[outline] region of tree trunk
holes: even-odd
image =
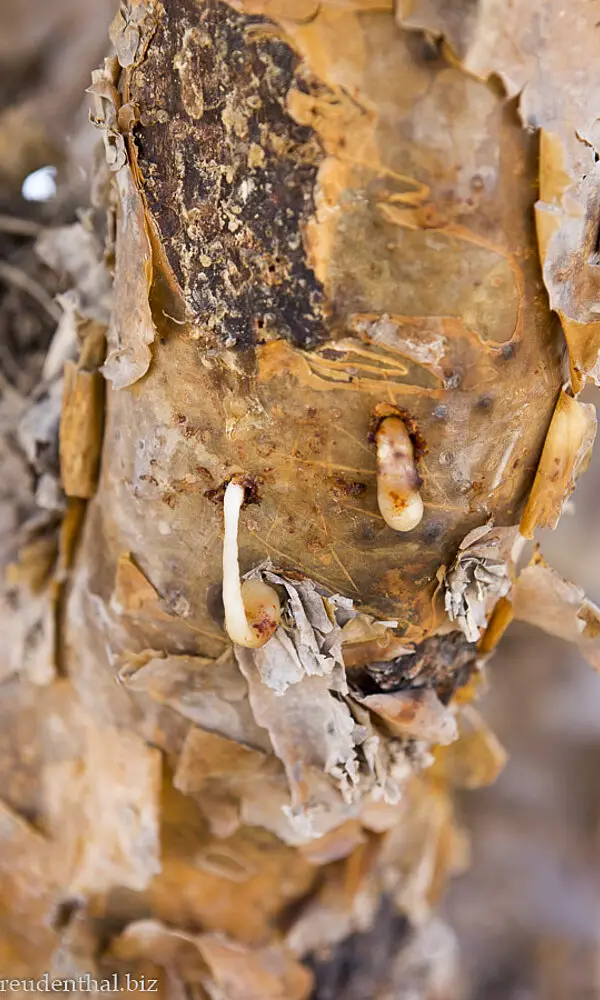
[[[548,3],[537,69],[527,53],[535,10],[500,32],[488,8],[474,24],[467,3],[455,23],[444,18],[445,4],[419,2],[393,12],[391,0],[289,0],[128,0],[112,24],[115,53],[92,83],[110,171],[96,180],[109,210],[107,252],[114,255],[114,298],[103,371],[106,392],[100,474],[96,485],[104,404],[101,324],[80,330],[81,353],[66,369],[61,428],[61,471],[68,503],[51,590],[56,677],[37,694],[43,782],[37,832],[7,811],[7,858],[42,867],[34,897],[22,899],[8,870],[7,913],[26,911],[29,930],[11,928],[7,949],[16,971],[157,977],[162,995],[253,1000],[447,998],[458,996],[453,936],[431,913],[449,876],[466,862],[466,844],[453,813],[453,789],[494,780],[504,755],[473,707],[486,659],[514,615],[578,641],[596,663],[597,610],[536,556],[518,577],[514,562],[537,526],[554,526],[591,448],[596,418],[576,396],[595,372],[599,331],[593,317],[595,228],[585,221],[594,166],[593,142],[577,143],[589,107],[565,71],[552,75],[559,42],[558,4]],[[282,613],[248,623],[250,641],[234,630],[227,578],[236,562],[225,556],[224,501],[237,487],[244,501],[237,538],[241,573],[268,586]],[[591,15],[582,0],[577,40],[586,45]],[[565,384],[564,334],[572,380]]]

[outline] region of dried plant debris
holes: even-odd
[[[92,84],[88,91],[94,98],[94,113],[91,117],[92,123],[101,129],[105,152],[107,166],[112,171],[118,171],[127,164],[127,153],[124,139],[119,123],[120,100],[116,85],[118,81],[120,71],[117,57],[106,58],[102,68],[92,72]]]
[[[0,949],[5,969],[28,975],[36,968],[43,972],[43,955],[54,942],[54,935],[50,924],[56,889],[56,874],[51,863],[51,851],[47,838],[0,800],[0,924],[1,944]],[[31,933],[35,933],[35,947],[32,948]]]
[[[187,795],[193,795],[215,836],[228,837],[242,824],[242,802],[259,804],[274,795],[274,779],[279,778],[281,789],[279,807],[285,804],[286,785],[283,769],[278,761],[268,752],[260,751],[233,740],[192,726],[189,730],[181,751],[174,776],[174,786]],[[266,828],[273,829],[264,818],[262,824]],[[278,833],[277,827],[271,832]]]
[[[468,863],[468,841],[456,822],[453,802],[447,791],[433,783],[414,778],[409,784],[401,802],[397,823],[385,834],[381,853],[377,861],[378,869],[384,889],[396,902],[400,911],[404,913],[417,925],[422,924],[431,913],[444,888],[448,877],[463,870]]]
[[[312,952],[331,955],[331,946],[340,946],[343,939],[352,934],[369,930],[376,921],[381,894],[381,886],[377,877],[377,859],[381,842],[363,830],[363,838],[341,863],[321,868],[314,892],[304,908],[295,916],[286,936],[286,942],[297,955],[306,956]],[[335,837],[340,832],[346,837],[351,824],[347,823],[334,832]],[[319,848],[321,841],[302,849],[303,854]],[[324,837],[321,842],[327,843],[330,837]]]
[[[510,596],[514,618],[534,625],[551,634],[576,644],[583,655],[596,669],[600,670],[600,609],[587,598],[582,589],[575,584],[567,581],[551,568],[540,553],[536,550],[530,562],[519,575],[512,589]]]
[[[33,596],[31,592],[31,583],[25,586],[14,586],[14,565],[9,565],[6,572],[6,588],[0,594],[0,619],[3,625],[0,635],[0,683],[13,675],[19,675],[22,680],[38,685],[48,684],[55,678],[55,654],[56,633],[55,604],[51,594],[45,593]]]
[[[561,515],[565,503],[575,488],[577,478],[588,466],[596,433],[596,414],[594,406],[577,400],[563,390],[560,394],[548,432],[531,491],[521,522],[520,531],[525,538],[532,538],[534,530],[539,527],[555,528]]]
[[[510,622],[514,620],[526,622],[576,645],[591,665],[600,670],[599,638],[600,634],[600,609],[586,597],[584,591],[576,584],[566,580],[548,564],[536,545],[529,563],[519,573],[512,583],[508,593],[497,606],[498,622],[492,621],[490,627],[494,634],[494,642],[489,646],[491,650]]]
[[[540,131],[540,196],[535,209],[539,248],[545,283],[548,289],[551,306],[559,316],[567,344],[572,390],[577,395],[588,381],[600,385],[600,327],[597,310],[599,291],[597,271],[598,241],[598,164],[591,157],[594,151],[593,142],[580,133],[583,160],[590,159],[586,174],[578,175],[584,168],[574,163],[565,146],[564,137],[543,127]]]
[[[54,302],[52,312],[45,311],[50,325],[42,343],[38,343],[31,328],[19,347],[19,377],[13,386],[4,382],[0,415],[0,453],[3,475],[0,508],[0,562],[5,572],[0,601],[6,613],[7,626],[2,643],[2,677],[18,673],[23,680],[39,685],[49,684],[55,675],[58,638],[57,621],[60,581],[64,582],[69,561],[67,539],[72,521],[60,480],[59,465],[59,428],[64,387],[63,366],[69,357],[74,357],[93,326],[103,337],[101,320],[79,317],[80,340],[74,319],[75,301],[82,301],[93,312],[92,301],[98,302],[108,286],[107,274],[103,285],[98,268],[99,251],[89,230],[80,225],[47,227],[32,225],[30,236],[37,236],[36,244],[20,250],[21,262],[31,261],[27,272],[31,280],[43,282],[49,302],[57,291],[65,312]],[[21,310],[22,333],[27,334],[29,319],[27,308]],[[70,281],[77,285],[69,295],[63,290]],[[88,288],[80,300],[78,286]],[[44,359],[39,357],[40,347],[48,350]],[[81,413],[73,420],[80,430]],[[64,211],[58,213],[58,222],[64,222]],[[63,516],[67,525],[64,531],[60,527]],[[22,305],[29,305],[29,295]]]
[[[510,553],[518,532],[517,528],[493,528],[489,523],[470,532],[462,541],[455,559],[443,578],[444,600],[446,612],[451,621],[456,622],[470,642],[477,642],[482,629],[487,625],[487,618],[497,600],[507,594],[511,586],[510,565]]]
[[[267,729],[274,751],[284,764],[290,789],[291,805],[287,807],[288,814],[297,824],[299,835],[308,839],[321,834],[351,814],[350,804],[357,793],[360,779],[358,748],[368,737],[368,730],[356,724],[347,704],[332,692],[328,679],[321,677],[308,677],[289,687],[284,694],[278,695],[262,682],[252,653],[237,647],[236,654],[239,666],[248,683],[251,708],[258,723]],[[331,783],[323,779],[323,774],[331,776]]]
[[[89,217],[84,215],[80,221],[68,226],[61,226],[43,231],[36,241],[36,252],[49,268],[62,277],[68,291],[66,300],[67,308],[74,306],[79,317],[107,325],[112,304],[112,283],[103,256],[103,249]]]
[[[19,442],[28,461],[39,477],[44,473],[58,475],[58,434],[61,412],[63,385],[62,379],[58,378],[48,385],[41,384],[31,399],[20,421],[18,430]]]
[[[355,612],[350,601],[330,594],[308,579],[295,579],[273,572],[269,564],[253,572],[282,592],[283,621],[272,638],[258,651],[234,646],[236,664],[228,650],[217,661],[198,657],[166,655],[152,650],[122,656],[118,679],[133,694],[144,694],[194,723],[181,749],[175,776],[176,787],[195,797],[217,836],[236,830],[242,822],[266,828],[291,845],[308,844],[331,833],[378,802],[395,804],[409,775],[432,762],[425,751],[430,744],[450,742],[458,734],[453,714],[438,698],[431,685],[441,681],[428,660],[415,690],[363,697],[357,690],[351,696],[343,662],[343,630],[355,621],[355,630],[345,633],[354,638],[386,634],[390,623],[378,623]],[[132,606],[121,585],[120,606]]]
[[[397,622],[379,622],[373,616],[362,613],[353,617],[342,628],[343,644],[343,660],[347,669],[354,669],[379,663],[383,664],[392,662],[403,655],[412,654],[413,648],[404,638],[395,635],[393,629],[397,626]]]
[[[0,421],[0,452],[5,455],[6,534],[1,545],[0,560],[5,567],[2,606],[10,610],[10,627],[3,648],[3,675],[19,674],[21,678],[39,685],[51,684],[59,667],[60,632],[58,628],[63,587],[67,579],[82,516],[77,500],[69,501],[68,497],[90,497],[94,491],[99,459],[103,418],[103,382],[97,370],[103,359],[109,291],[109,281],[98,244],[88,225],[78,224],[39,229],[34,253],[58,275],[63,289],[69,281],[73,288],[59,295],[58,322],[42,367],[36,365],[40,378],[26,398],[7,386]],[[23,354],[23,370],[27,369],[30,358]]]
[[[53,297],[65,290],[64,277],[47,266],[37,255],[35,237],[44,231],[44,212],[37,210],[38,222],[32,218],[33,207],[13,197],[10,204],[0,203],[0,371],[7,382],[25,399],[40,380],[47,350],[52,337],[60,310]],[[58,225],[64,221],[65,211],[57,208],[48,213]]]
[[[63,290],[57,298],[62,308],[57,307],[58,327],[55,319],[52,327],[54,332],[46,344],[48,350],[39,373],[41,377],[37,385],[29,387],[28,402],[22,401],[18,432],[20,444],[38,476],[47,473],[57,476],[57,430],[61,407],[62,371],[64,363],[75,356],[92,331],[101,338],[110,303],[110,283],[99,245],[89,225],[76,223],[69,226],[58,226],[41,230],[35,245],[35,253],[53,273],[59,277]],[[27,369],[29,358],[22,368]]]
[[[89,223],[79,223],[44,231],[37,240],[36,251],[46,264],[70,282],[71,288],[59,298],[62,312],[44,364],[43,379],[37,391],[38,401],[23,418],[20,429],[22,443],[37,473],[51,478],[58,488],[58,468],[56,460],[58,438],[56,422],[60,422],[60,482],[68,496],[87,498],[94,494],[99,462],[104,412],[104,387],[98,369],[104,359],[106,322],[108,318],[111,298],[109,278],[98,241]],[[47,481],[45,497],[51,487]]]

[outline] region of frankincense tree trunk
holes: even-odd
[[[127,0],[110,30],[115,51],[91,85],[110,169],[98,183],[109,211],[108,254],[114,253],[114,301],[101,376],[102,330],[86,331],[79,360],[67,367],[61,428],[62,483],[69,498],[53,590],[57,676],[45,691],[44,846],[14,827],[14,851],[47,852],[46,892],[33,909],[32,926],[54,911],[37,958],[61,968],[156,974],[164,995],[253,1000],[453,996],[453,939],[430,915],[447,876],[465,862],[465,841],[453,818],[452,787],[493,781],[504,757],[472,705],[485,659],[514,615],[576,640],[597,664],[598,611],[536,554],[517,577],[514,562],[537,526],[554,526],[592,445],[596,417],[576,396],[598,373],[594,88],[567,64],[567,41],[595,59],[591,4],[577,0],[569,27],[562,24],[559,3],[459,3],[454,18],[435,0],[290,0]],[[241,573],[267,586],[280,611],[233,628],[238,546]],[[100,475],[95,488],[105,376],[106,392]],[[244,501],[236,536],[234,488]]]

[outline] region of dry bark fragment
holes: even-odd
[[[108,334],[108,353],[102,372],[117,390],[131,385],[145,374],[150,364],[151,354],[149,345],[153,343],[156,333],[148,299],[148,295],[152,278],[152,254],[142,200],[134,184],[130,169],[126,164],[117,171],[117,187],[119,198],[118,233],[115,268],[114,304]]]
[[[160,596],[151,583],[135,563],[129,553],[124,553],[119,556],[117,564],[114,589],[111,600],[112,606],[117,613],[146,616],[152,618],[169,618],[168,614],[160,600]]]
[[[253,947],[264,945],[274,938],[280,913],[311,890],[315,880],[315,869],[294,849],[265,829],[245,825],[226,837],[214,837],[194,800],[178,792],[165,783],[161,805],[161,871],[140,899],[141,913],[153,912],[157,917],[176,927],[202,928],[210,932],[223,933],[235,940]]]
[[[456,722],[453,716],[440,702],[434,691],[426,688],[412,692],[397,692],[393,694],[373,694],[361,698],[361,703],[383,719],[388,729],[396,736],[414,737],[435,744],[445,745],[454,741],[457,736]]]
[[[400,910],[419,925],[430,915],[449,877],[464,868],[468,861],[468,843],[455,822],[452,802],[447,793],[424,780],[417,778],[411,783],[403,800],[401,816],[396,824],[385,836],[378,864],[381,881],[387,894],[394,897]]]
[[[263,771],[267,758],[265,754],[214,734],[191,728],[184,743],[173,780],[175,787],[185,794],[194,796],[212,831],[218,837],[228,837],[242,824],[241,809],[242,799],[250,797],[266,799]],[[244,873],[242,869],[240,876],[243,881]]]
[[[507,754],[499,741],[480,715],[472,706],[464,706],[458,716],[459,737],[451,746],[436,749],[436,760],[431,773],[441,777],[455,786],[470,789],[484,787],[493,783],[501,772],[507,760]]]
[[[67,362],[64,369],[64,382],[60,434],[61,479],[67,496],[89,499],[95,493],[100,457],[103,423],[104,381],[98,371],[84,371],[72,362]]]
[[[541,554],[537,550],[526,568],[521,572],[514,585],[510,597],[512,612],[516,620],[527,622],[577,645],[583,655],[596,669],[600,669],[600,610],[587,598],[580,587],[564,579],[548,565]]]
[[[461,543],[455,560],[443,578],[444,598],[445,609],[451,621],[456,621],[469,641],[476,642],[480,635],[480,631],[487,623],[487,615],[490,608],[510,590],[511,549],[518,535],[516,527],[494,529],[488,524],[469,533]]]
[[[160,965],[177,970],[183,982],[191,986],[204,986],[211,997],[217,995],[226,1000],[308,1000],[312,979],[311,974],[280,946],[252,950],[228,939],[224,936],[205,934],[194,935],[171,929],[155,921],[145,920],[130,924],[111,945],[111,953],[116,959],[129,960],[144,957],[151,958]]]
[[[145,650],[141,654],[125,656],[118,674],[119,681],[130,691],[148,693],[152,699],[169,706],[199,727],[236,741],[243,745],[263,749],[271,749],[266,732],[256,723],[250,710],[247,684],[235,663],[232,652],[228,650],[217,660],[191,656],[166,655],[157,650]]]
[[[31,975],[33,970],[43,971],[49,950],[55,942],[55,936],[50,926],[50,920],[56,888],[55,875],[50,868],[50,847],[46,839],[28,823],[0,801],[0,890],[1,894],[0,919],[1,934],[0,956],[7,973],[16,975]],[[20,921],[15,920],[15,914],[20,914]]]
[[[575,487],[577,477],[586,469],[590,459],[596,432],[596,416],[594,407],[574,399],[563,390],[558,400],[542,453],[530,495],[521,521],[520,532],[526,538],[532,538],[536,527],[556,527],[565,503]]]
[[[159,869],[159,798],[161,778],[160,752],[148,746],[133,733],[101,726],[84,714],[74,699],[68,712],[55,709],[53,719],[61,737],[53,748],[49,741],[48,785],[52,792],[48,819],[56,853],[55,864],[62,874],[62,895],[86,898],[122,885],[137,891],[145,888]],[[60,731],[67,719],[73,728],[72,735]],[[112,752],[107,757],[105,740]]]

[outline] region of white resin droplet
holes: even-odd
[[[232,642],[247,648],[261,648],[275,632],[281,617],[281,608],[277,591],[260,580],[249,580],[241,584],[239,573],[238,542],[239,517],[245,494],[244,487],[233,479],[226,487],[224,498],[224,520],[225,524],[223,554],[223,601],[225,612],[225,628]]]
[[[414,456],[414,447],[404,421],[399,417],[390,416],[383,419],[376,433],[377,453],[377,492],[379,509],[388,526],[397,531],[406,532],[416,527],[422,519],[424,511],[423,503],[419,490],[420,482]]]

